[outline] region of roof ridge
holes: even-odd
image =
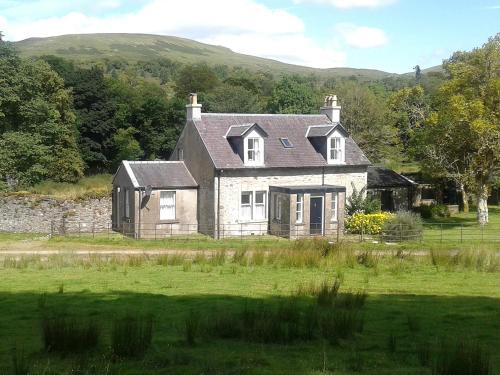
[[[123,160],[130,164],[155,164],[174,163],[184,163],[184,161],[177,161],[163,160],[145,161],[131,161]]]
[[[258,114],[254,113],[250,114],[244,113],[202,113],[202,117],[205,116],[266,116],[273,117],[271,116],[296,117],[327,117],[326,115],[322,114]]]

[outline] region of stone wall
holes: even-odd
[[[92,199],[81,201],[63,201],[37,196],[26,196],[22,197],[14,196],[5,196],[0,198],[0,231],[36,233],[90,233],[93,231],[107,231],[111,226],[111,214],[112,210],[111,197],[96,199]]]

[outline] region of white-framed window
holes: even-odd
[[[125,217],[128,218],[130,217],[130,189],[124,189],[125,199]]]
[[[160,220],[175,220],[176,216],[176,191],[160,191]]]
[[[260,163],[261,159],[261,141],[263,141],[259,138],[247,138],[247,158],[248,162],[255,163]]]
[[[250,191],[245,191],[241,193],[241,218],[244,220],[251,220],[252,218],[252,201],[253,193]]]
[[[343,160],[342,138],[340,137],[331,137],[329,140],[329,160],[332,162],[342,162]]]
[[[336,222],[338,219],[338,193],[336,192],[332,192],[331,203],[331,220],[332,222]]]
[[[302,194],[297,194],[296,209],[296,223],[303,223],[303,213],[304,195]]]
[[[255,220],[266,219],[267,215],[266,216],[267,211],[266,207],[267,197],[267,192],[265,191],[256,191],[255,193],[254,206],[254,213],[253,217]]]
[[[241,217],[242,220],[265,220],[267,217],[267,191],[243,191],[241,194],[241,201],[240,205]]]
[[[275,195],[275,217],[277,220],[281,220],[282,216],[282,201],[280,196],[279,195]]]

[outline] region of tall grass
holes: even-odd
[[[95,348],[98,345],[101,334],[101,330],[97,323],[89,318],[72,318],[56,316],[52,317],[44,316],[41,323],[42,327],[42,337],[44,348],[47,352],[79,352]]]
[[[109,174],[100,174],[92,176],[84,177],[75,184],[49,181],[45,181],[34,186],[29,189],[30,192],[35,194],[46,195],[59,199],[71,199],[73,200],[91,198],[99,198],[106,197],[111,195],[111,180],[112,176]]]
[[[30,373],[30,369],[31,367],[26,357],[24,350],[19,350],[15,347],[12,351],[12,375],[29,375]]]
[[[199,313],[191,309],[188,314],[185,318],[184,325],[185,339],[187,344],[191,346],[195,345],[198,337],[200,336],[201,321]]]
[[[446,340],[442,340],[436,352],[436,357],[432,373],[435,375],[489,375],[493,373],[492,366],[492,362],[490,354],[481,347],[478,342],[464,339],[454,340],[455,341]]]
[[[119,357],[139,357],[143,356],[151,344],[153,335],[153,319],[151,315],[143,316],[128,314],[124,316],[117,318],[113,321],[111,337],[111,347],[113,354]]]

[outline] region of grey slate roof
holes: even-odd
[[[202,113],[201,120],[193,120],[194,124],[200,135],[217,169],[232,169],[245,168],[244,163],[237,153],[235,153],[228,140],[224,137],[231,126],[240,125],[256,124],[268,134],[264,141],[265,146],[264,157],[264,168],[299,167],[314,167],[329,166],[324,157],[317,152],[306,135],[309,125],[320,125],[335,126],[326,115],[279,115],[257,114],[226,114]],[[361,150],[349,136],[345,141],[346,153],[346,165],[369,165],[370,162]],[[280,141],[281,136],[288,138],[295,147],[291,148],[284,148]]]
[[[130,168],[126,168],[128,173],[132,173],[131,179],[136,181],[136,185],[143,187],[150,185],[154,188],[180,188],[197,187],[198,185],[186,167],[183,161],[123,161],[125,166],[127,162]]]
[[[368,168],[367,185],[368,189],[374,188],[378,188],[403,187],[408,187],[414,185],[415,183],[407,178],[390,169],[382,167],[378,167],[370,166]]]

